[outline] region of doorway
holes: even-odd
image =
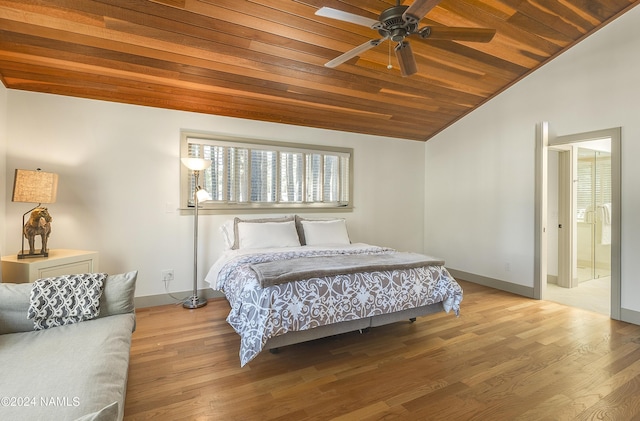
[[[607,137],[601,139],[580,141],[549,147],[548,200],[549,214],[558,216],[557,224],[550,221],[549,233],[547,291],[545,299],[609,315],[611,314],[611,220],[612,193],[611,138]]]
[[[621,127],[565,136],[553,136],[547,121],[537,125],[536,133],[535,244],[534,269],[534,299],[549,299],[549,285],[547,280],[557,274],[557,280],[566,292],[585,290],[584,286],[593,280],[606,280],[608,272],[609,307],[610,317],[617,320],[621,319],[621,229],[620,211],[621,207]],[[595,178],[594,183],[602,183],[603,179],[596,176],[594,172],[607,161],[610,168],[610,192],[599,191],[602,197],[593,199],[593,203],[580,202],[580,207],[577,200],[578,166],[580,151],[582,155],[583,178]],[[549,174],[556,164],[558,176],[568,174],[569,182],[559,183],[559,187],[570,183],[574,192],[565,205],[558,203],[558,211],[554,214],[552,203],[554,184],[549,184]],[[582,217],[580,229],[588,237],[580,250],[580,275],[578,269],[578,216]],[[604,140],[610,142],[610,151],[605,151],[593,147],[589,142]],[[550,151],[558,151],[558,165],[551,158]],[[591,196],[599,194],[584,187]],[[557,193],[558,200],[568,195]],[[557,244],[557,252],[552,251]],[[607,194],[611,201],[609,206]],[[583,152],[579,148],[588,149]],[[575,151],[570,155],[569,150]]]

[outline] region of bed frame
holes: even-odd
[[[442,303],[436,303],[392,313],[373,316],[365,318],[326,325],[303,331],[291,331],[284,334],[269,339],[263,348],[273,353],[277,353],[279,348],[285,346],[335,335],[384,325],[404,320],[410,320],[412,323],[418,317],[443,311],[444,309]]]

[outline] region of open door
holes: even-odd
[[[575,175],[575,168],[573,164],[573,154],[570,146],[559,150],[558,158],[558,274],[557,285],[564,288],[572,288],[577,286],[577,279],[575,275],[576,269],[576,257],[574,244],[575,206],[575,189],[573,188]]]

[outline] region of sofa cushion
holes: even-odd
[[[135,317],[133,313],[110,316],[44,330],[0,335],[0,361],[11,362],[3,365],[0,380],[0,391],[10,398],[21,399],[22,406],[0,406],[0,420],[72,420],[91,414],[96,416],[110,404],[118,402],[118,420],[123,418],[131,337]],[[23,403],[28,399],[28,406]]]
[[[34,330],[34,326],[33,321],[28,319],[27,315],[30,303],[31,283],[14,284],[12,283],[0,283],[0,335],[15,332],[24,332]]]
[[[25,332],[34,330],[33,320],[26,319],[30,303],[31,283],[16,284],[8,283],[0,283],[0,334],[16,332]],[[130,313],[134,311],[134,295],[137,276],[137,270],[121,274],[109,275],[105,281],[104,289],[100,301],[100,312],[98,318],[116,314]]]

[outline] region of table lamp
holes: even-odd
[[[43,172],[39,167],[36,171],[30,170],[16,169],[15,172],[12,201],[14,202],[37,203],[37,205],[23,214],[22,223],[22,245],[21,252],[17,254],[18,259],[34,257],[48,257],[48,251],[47,243],[51,230],[51,217],[47,208],[41,208],[42,203],[55,203],[57,192],[58,175],[54,173]],[[39,253],[35,253],[35,236],[41,236],[42,247]],[[25,254],[24,242],[25,236],[29,242],[29,252]],[[25,223],[25,216],[31,212],[30,220]]]

